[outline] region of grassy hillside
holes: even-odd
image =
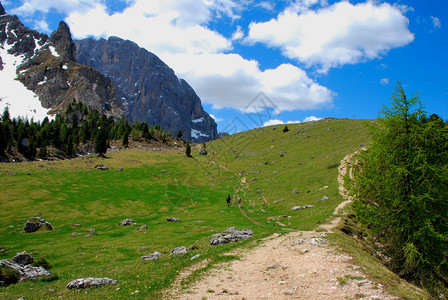
[[[28,299],[56,299],[60,296],[67,298],[100,299],[133,298],[157,298],[161,289],[169,286],[178,271],[196,261],[189,260],[196,254],[201,254],[200,259],[211,258],[210,264],[229,259],[222,254],[233,248],[254,243],[250,241],[217,246],[209,246],[210,236],[231,226],[253,229],[254,240],[276,232],[313,229],[317,224],[326,220],[342,200],[338,194],[337,167],[342,157],[368,143],[369,139],[364,121],[327,119],[316,122],[288,125],[290,131],[283,133],[283,126],[273,126],[236,134],[207,144],[208,156],[197,155],[202,145],[193,146],[193,158],[185,157],[183,148],[160,151],[131,149],[107,154],[109,158],[84,157],[65,161],[0,164],[0,247],[7,249],[7,255],[0,258],[11,258],[18,252],[25,251],[46,258],[53,267],[49,270],[60,278],[54,281],[23,282],[0,289],[1,299],[16,299],[24,296]],[[65,287],[68,282],[79,277],[107,277],[118,280],[118,285],[80,291],[70,291]],[[39,216],[49,221],[55,228],[51,231],[43,230],[33,233],[25,233],[22,226],[31,216]],[[176,246],[199,246],[186,255],[173,257],[168,254]],[[138,258],[154,251],[165,253],[159,261],[143,261]],[[131,217],[138,226],[119,226],[120,221]],[[290,209],[297,205],[313,205],[313,207],[296,211]],[[226,194],[231,194],[233,202],[231,208],[225,205]],[[108,167],[109,171],[102,171],[92,167],[101,164]],[[179,217],[181,222],[166,222],[166,217]],[[242,198],[243,204],[240,210],[235,202],[238,195]],[[87,237],[88,230],[94,228],[98,234]],[[149,227],[146,231],[135,230],[145,224]],[[320,201],[324,195],[328,200]]]

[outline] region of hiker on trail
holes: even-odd
[[[241,207],[242,200],[241,197],[238,197],[238,207]]]
[[[226,199],[227,205],[228,207],[230,204],[231,198],[229,194]]]

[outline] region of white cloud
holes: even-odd
[[[384,85],[388,85],[389,83],[389,79],[387,78],[383,78],[380,80],[380,84]]]
[[[437,17],[431,16],[431,18],[433,25],[434,29],[440,29],[442,27],[441,20]]]
[[[289,124],[293,124],[305,122],[317,121],[323,119],[313,116],[308,116],[310,117],[306,117],[303,121],[295,120],[297,121],[289,121],[285,122],[279,119],[270,119],[270,120],[263,123],[263,127],[275,125]]]
[[[40,21],[35,21],[36,30],[41,31],[39,32],[49,33],[51,32],[51,28],[50,30],[48,23],[44,20],[38,20]]]
[[[54,10],[60,13],[70,13],[74,11],[84,11],[90,9],[100,3],[105,2],[100,0],[54,0],[50,1],[46,0],[24,0],[22,4],[17,8],[11,11],[15,14],[21,14],[26,16],[33,15],[37,11],[47,13],[51,10]]]
[[[328,89],[318,84],[307,76],[306,72],[295,66],[288,64],[281,65],[274,69],[260,70],[258,62],[251,60],[247,60],[237,54],[214,54],[188,55],[172,55],[166,57],[166,62],[171,66],[176,66],[176,72],[188,81],[194,88],[203,101],[213,104],[214,108],[220,108],[229,107],[244,110],[247,106],[259,92],[263,92],[277,108],[283,111],[314,109],[332,105],[333,93]]]
[[[244,36],[244,32],[241,27],[241,25],[240,27],[238,24],[237,29],[232,35],[232,38],[230,39],[235,40],[241,40]]]
[[[256,6],[259,7],[263,8],[264,9],[269,11],[273,11],[274,9],[274,4],[270,2],[266,1],[262,1],[264,2],[257,3]]]
[[[308,116],[310,117],[306,117],[303,122],[308,122],[321,120],[323,118],[319,118],[314,116]]]
[[[218,122],[216,123],[221,122],[225,120],[223,118],[217,117],[214,115],[212,114],[208,114],[216,121],[214,122]]]
[[[271,119],[271,120],[264,122],[263,127],[271,126],[274,125],[278,125],[285,124],[284,121],[277,119]]]
[[[387,3],[377,4],[372,1],[354,5],[345,0],[315,11],[307,9],[294,7],[287,9],[276,18],[266,22],[250,24],[247,41],[252,43],[261,42],[271,47],[280,48],[285,56],[311,66],[319,64],[323,73],[331,68],[341,66],[345,64],[354,64],[364,60],[377,58],[391,49],[407,45],[414,40],[414,36],[408,29],[408,20],[399,9]],[[310,5],[318,0],[310,0]]]

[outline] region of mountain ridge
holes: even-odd
[[[76,60],[81,63],[92,66],[114,82],[117,88],[117,93],[127,113],[127,117],[132,121],[138,121],[159,125],[163,128],[175,134],[179,131],[183,133],[182,137],[187,140],[192,140],[196,142],[202,142],[218,138],[216,122],[203,110],[200,98],[186,81],[177,77],[174,71],[157,56],[143,48],[139,47],[135,42],[115,37],[96,40],[91,38],[75,41],[76,47]]]
[[[69,26],[61,20],[57,29],[49,36],[28,28],[14,15],[8,15],[0,2],[0,71],[6,68],[9,73],[3,72],[0,87],[0,108],[9,107],[11,114],[28,118],[42,119],[47,115],[63,112],[65,106],[75,100],[83,103],[105,115],[116,119],[125,118],[131,121],[137,121],[159,126],[175,135],[181,130],[183,139],[195,142],[204,142],[218,138],[216,122],[204,111],[200,99],[192,88],[185,80],[177,78],[173,70],[155,55],[133,42],[114,37],[99,40],[87,39],[73,42]],[[10,85],[15,85],[15,90],[10,90]]]

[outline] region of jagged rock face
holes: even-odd
[[[59,112],[67,101],[71,102],[75,99],[108,116],[123,117],[124,113],[120,102],[116,96],[115,86],[112,81],[93,68],[89,66],[79,64],[74,61],[75,46],[71,38],[71,34],[67,25],[63,22],[59,23],[59,28],[49,38],[46,34],[41,34],[24,26],[17,17],[1,13],[4,10],[0,3],[0,46],[8,50],[7,54],[16,57],[22,58],[16,70],[17,77],[22,84],[37,95],[43,107],[53,109],[54,113]],[[0,58],[0,72],[3,68],[3,60]]]
[[[175,136],[179,130],[183,132],[182,138],[196,142],[203,142],[217,138],[216,122],[203,110],[200,99],[186,81],[177,78],[173,70],[169,67],[155,55],[142,48],[130,41],[126,41],[116,37],[112,37],[107,40],[103,39],[95,40],[90,38],[75,42],[76,46],[76,60],[80,63],[92,66],[113,81],[117,87],[117,94],[127,111],[128,120],[145,122],[149,124],[156,124],[169,131]]]

